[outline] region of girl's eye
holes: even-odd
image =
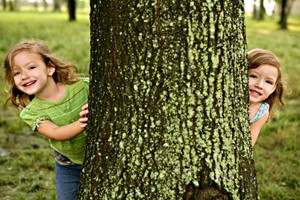
[[[265,82],[271,85],[273,85],[273,81],[268,81],[268,80]]]
[[[250,74],[249,77],[254,78],[258,77],[257,76],[253,74]]]
[[[35,66],[30,66],[28,69],[30,70],[36,68]]]
[[[16,76],[20,74],[20,72],[15,72],[14,71],[13,76]]]

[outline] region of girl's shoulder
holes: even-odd
[[[45,113],[44,111],[48,108],[46,108],[47,105],[43,103],[40,102],[37,98],[33,98],[31,102],[24,108],[22,110],[19,115],[21,119],[25,121],[32,129],[33,130],[35,130],[39,125],[41,123],[45,120],[49,120],[49,118]]]
[[[267,113],[268,113],[269,109],[269,107],[270,107],[268,103],[264,102],[260,105],[260,106],[254,117],[250,120],[250,124],[253,123],[261,118]]]
[[[74,83],[70,85],[67,85],[67,89],[66,98],[71,99],[75,97],[76,95],[76,99],[78,96],[85,97],[89,92],[89,79],[87,78],[81,78],[81,79]]]
[[[89,85],[89,81],[90,82],[88,77],[81,77],[79,80],[72,84],[70,85],[80,85],[84,84],[85,85]]]
[[[88,91],[89,85],[89,78],[80,78],[80,79],[73,83],[69,84],[67,84],[67,93],[71,92],[69,91],[77,90],[79,89],[80,91],[83,87],[85,91],[87,89]]]
[[[79,79],[81,80],[80,81],[84,82],[85,83],[89,84],[90,80],[89,82],[89,77],[83,77]]]
[[[44,108],[43,105],[44,107],[44,103],[41,101],[43,100],[41,100],[36,97],[35,97],[22,109],[21,113],[28,110],[33,111],[37,111]]]

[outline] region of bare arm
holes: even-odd
[[[69,124],[62,126],[58,126],[52,122],[48,120],[46,120],[37,127],[37,131],[43,135],[51,139],[59,141],[65,141],[70,139],[74,137],[84,131],[87,124],[87,120],[88,120],[87,116],[88,112],[88,108],[87,104],[82,107],[82,111],[79,113],[80,119],[70,124]]]
[[[250,125],[251,134],[252,142],[252,146],[254,146],[258,138],[258,136],[260,132],[260,131],[263,126],[267,121],[269,117],[269,112],[267,112],[264,116],[255,122]]]
[[[81,127],[81,122],[78,120],[70,124],[63,126],[58,126],[52,122],[48,120],[46,120],[37,127],[38,132],[47,137],[54,140],[61,141],[65,141],[70,139],[81,133],[83,130],[84,132],[84,127]]]

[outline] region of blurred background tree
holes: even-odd
[[[271,16],[276,14],[280,16],[279,24],[279,28],[285,30],[288,28],[287,25],[287,21],[288,17],[291,13],[292,11],[295,14],[299,12],[299,8],[300,2],[299,0],[245,0],[246,10],[248,9],[248,11],[252,13],[252,16],[254,20],[264,20],[264,17],[266,14]],[[295,4],[295,8],[293,10],[293,8],[294,3]]]
[[[55,12],[61,12],[62,8],[62,6],[67,8],[67,9],[69,16],[69,21],[76,21],[76,8],[82,8],[89,5],[89,1],[87,0],[21,0],[2,0],[2,8],[3,10],[7,10],[7,9],[12,12],[15,11],[28,10],[32,9],[36,11],[40,11],[39,7],[42,7],[44,11],[47,11],[50,6],[54,8],[51,9]]]
[[[76,0],[68,0],[68,9],[69,17],[69,21],[75,21],[76,19]]]

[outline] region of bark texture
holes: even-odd
[[[246,44],[243,0],[203,0],[199,1],[183,0],[179,1],[169,0],[147,0],[131,1],[105,0],[103,1],[91,1],[91,57],[90,74],[91,80],[89,106],[90,111],[86,155],[81,180],[79,199],[232,199],[257,199],[257,191],[248,120],[248,68],[246,58]]]

